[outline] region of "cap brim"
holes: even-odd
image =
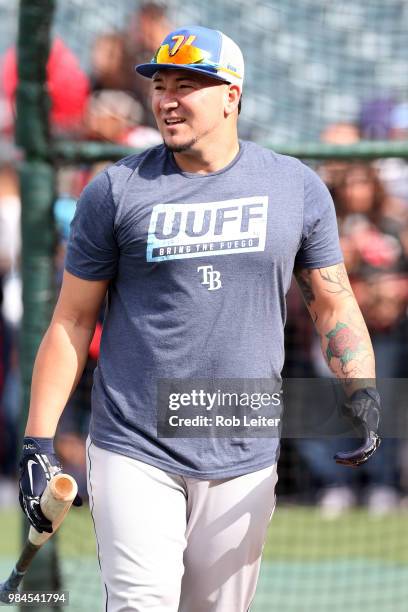
[[[210,69],[201,68],[189,65],[167,64],[157,64],[148,63],[144,64],[140,64],[135,67],[136,72],[143,76],[148,78],[152,78],[154,74],[160,70],[164,69],[183,70],[187,70],[193,72],[200,73],[217,80],[226,83],[230,82],[225,78],[220,76],[216,73],[209,70]]]

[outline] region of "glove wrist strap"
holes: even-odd
[[[23,442],[23,455],[35,453],[48,454],[55,454],[54,447],[54,438],[37,437],[29,436],[25,436]]]
[[[364,387],[366,388],[357,389],[351,396],[349,400],[350,401],[358,400],[363,398],[368,397],[373,400],[379,405],[380,405],[380,396],[376,388],[374,387]]]

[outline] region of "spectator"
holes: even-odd
[[[111,90],[102,90],[91,94],[86,114],[86,127],[89,138],[142,148],[153,146],[162,142],[161,134],[153,128],[141,125],[143,110],[140,103],[123,91]]]
[[[394,272],[405,271],[407,263],[406,240],[406,231],[407,215],[403,202],[387,194],[375,168],[370,165],[360,163],[353,165],[345,171],[340,179],[334,192],[336,206],[343,243],[343,251],[345,255],[349,274],[361,274],[361,270],[373,272],[390,271]],[[378,237],[383,238],[379,243]]]
[[[90,76],[91,88],[93,92],[103,90],[119,90],[132,92],[134,78],[130,71],[130,59],[128,57],[125,38],[122,33],[103,33],[94,40],[91,53],[91,72]]]
[[[321,134],[321,142],[326,144],[339,145],[350,145],[354,144],[360,140],[360,134],[357,126],[351,123],[335,123],[327,126]],[[342,175],[345,169],[347,169],[349,162],[344,160],[329,160],[319,165],[318,172],[321,177],[331,192],[336,186],[339,179]]]
[[[145,2],[130,19],[129,26],[125,31],[105,33],[97,37],[94,42],[91,58],[92,63],[91,72],[92,91],[109,90],[121,90],[134,98],[141,104],[143,113],[139,123],[152,127],[156,125],[151,111],[150,100],[150,83],[135,72],[134,66],[139,63],[150,61],[168,31],[172,29],[167,16],[167,10],[164,3],[156,2]]]
[[[157,1],[147,1],[142,4],[138,11],[131,20],[128,35],[132,42],[131,47],[134,52],[138,54],[138,59],[149,61],[152,57],[171,28],[171,24],[168,18],[166,3]]]
[[[167,8],[165,3],[154,1],[143,3],[139,10],[131,21],[129,30],[126,36],[129,46],[129,52],[132,64],[132,69],[134,76],[134,87],[138,94],[138,98],[144,109],[144,124],[151,126],[157,126],[151,111],[150,98],[150,85],[148,81],[139,75],[133,70],[133,66],[140,63],[149,62],[156,52],[167,33],[174,29],[167,16]]]
[[[408,164],[405,159],[397,158],[380,159],[375,166],[379,169],[380,176],[386,187],[389,194],[403,201],[408,211]],[[389,140],[408,140],[408,103],[402,103],[395,106],[392,110],[390,116],[390,123]]]
[[[89,91],[89,82],[76,57],[73,53],[60,38],[56,38],[52,44],[47,66],[47,81],[48,89],[51,100],[51,126],[57,134],[66,132],[75,133],[80,131],[83,114]],[[10,105],[14,108],[16,91],[18,82],[16,52],[14,47],[8,49],[4,57],[3,72],[3,88]]]
[[[360,113],[359,124],[360,133],[362,138],[368,140],[386,140],[390,137],[391,123],[391,114],[396,102],[391,98],[379,98],[366,101],[362,106]]]

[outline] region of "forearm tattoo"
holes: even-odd
[[[347,275],[343,265],[334,266],[335,270],[331,270],[326,268],[320,269],[318,271],[321,278],[327,283],[326,291],[333,294],[342,295],[346,297],[352,297],[352,293],[348,281]]]
[[[322,351],[329,367],[335,375],[346,380],[365,377],[375,377],[374,358],[370,340],[365,323],[350,286],[344,264],[316,270],[300,269],[295,270],[296,278],[306,304],[314,322],[321,341]],[[333,295],[329,302],[330,306],[326,306],[325,293]]]
[[[363,338],[353,331],[348,324],[338,321],[333,329],[324,335],[328,340],[325,356],[329,366],[333,369],[332,360],[335,358],[339,360],[341,370],[344,375],[354,375],[357,371],[356,367],[352,367],[352,363],[364,350],[364,343]]]
[[[307,270],[296,270],[295,275],[299,286],[305,301],[308,306],[315,300],[315,296],[313,292],[311,280],[311,270],[305,269]]]

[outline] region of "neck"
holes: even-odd
[[[219,171],[226,167],[235,158],[239,151],[239,144],[237,136],[226,145],[220,146],[220,143],[215,143],[205,148],[205,150],[196,150],[193,148],[190,150],[178,153],[174,153],[175,160],[178,166],[182,171],[200,174],[207,174]]]

